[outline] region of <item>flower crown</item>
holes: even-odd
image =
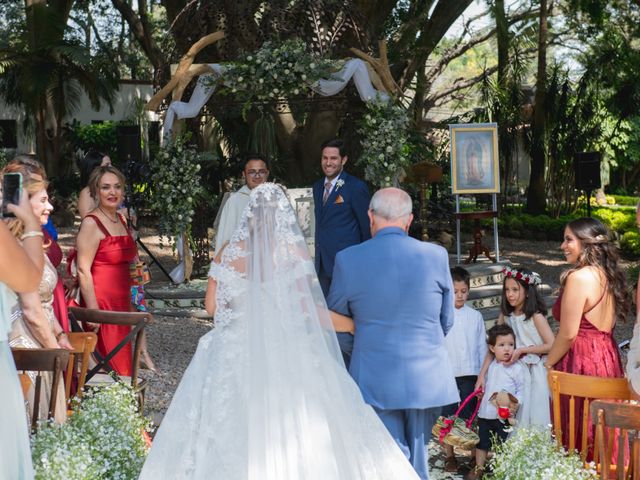
[[[502,273],[508,277],[524,281],[527,285],[540,285],[542,282],[540,275],[538,273],[534,272],[527,274],[516,268],[512,268],[507,266],[503,268]]]

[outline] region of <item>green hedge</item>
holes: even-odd
[[[627,231],[621,236],[620,241],[620,248],[622,252],[625,256],[634,258],[640,256],[640,234],[636,231]]]
[[[628,206],[636,206],[640,200],[640,198],[638,197],[633,196],[613,195],[613,196],[615,200],[615,204],[619,205]]]
[[[556,218],[552,218],[546,215],[533,215],[521,213],[501,213],[498,219],[499,230],[501,235],[509,237],[538,240],[545,240],[562,242],[566,224],[583,215],[567,215]],[[606,207],[600,207],[592,209],[592,216],[603,222],[610,230],[614,232],[619,241],[621,251],[624,256],[632,258],[640,257],[640,235],[636,226],[636,219],[635,208],[624,207],[615,209]],[[493,220],[489,219],[483,221],[483,226],[487,229],[491,229],[493,225]]]

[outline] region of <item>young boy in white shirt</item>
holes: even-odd
[[[497,324],[489,330],[487,343],[494,357],[487,371],[485,387],[478,414],[479,442],[476,448],[476,467],[465,476],[464,480],[476,480],[482,478],[487,455],[492,446],[492,441],[501,443],[505,441],[510,430],[508,421],[499,418],[498,409],[489,400],[494,393],[504,391],[516,397],[521,407],[523,399],[523,394],[525,383],[526,367],[520,362],[510,363],[516,344],[515,334],[511,327],[505,324]],[[510,413],[515,416],[515,411]]]
[[[453,369],[461,401],[473,393],[475,384],[487,351],[486,334],[483,317],[478,311],[466,305],[470,289],[470,273],[462,267],[453,267],[451,271],[454,289],[454,321],[453,326],[445,338],[445,343]],[[446,456],[445,471],[450,472],[459,471],[452,445],[443,444]],[[475,408],[477,399],[472,399],[459,414],[461,418],[468,419],[472,414]],[[458,404],[453,404],[443,407],[442,412],[443,417],[453,415],[458,408]]]

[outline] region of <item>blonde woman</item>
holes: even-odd
[[[36,349],[41,348],[72,348],[53,311],[53,293],[58,280],[57,272],[42,249],[44,268],[38,289],[28,292],[20,293],[18,297],[19,301],[11,314],[12,321],[9,342],[11,347]],[[15,172],[23,174],[23,190],[27,195],[32,212],[42,226],[46,223],[53,208],[49,202],[46,181],[30,176],[27,170],[17,164],[6,168],[3,173]],[[25,241],[33,236],[42,236],[41,230],[25,229],[25,223],[19,218],[5,220],[9,228],[16,238]],[[46,419],[48,410],[50,386],[53,379],[51,374],[43,374],[44,392],[40,397],[39,417]],[[55,415],[55,421],[62,424],[66,419],[64,387],[60,382]],[[34,390],[33,385],[28,397],[31,406],[34,401]]]

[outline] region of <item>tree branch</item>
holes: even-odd
[[[450,87],[439,91],[427,97],[426,103],[432,104],[438,100],[460,90],[471,87],[497,71],[498,67],[497,65],[485,69],[481,74],[474,77],[456,82]]]
[[[435,7],[432,14],[423,29],[420,30],[420,35],[416,42],[412,52],[408,52],[409,62],[399,82],[401,89],[414,78],[418,66],[423,64],[454,22],[472,2],[472,0],[440,0]]]
[[[139,0],[139,16],[125,0],[111,0],[113,5],[127,22],[130,30],[136,40],[140,45],[155,70],[160,70],[168,65],[168,61],[164,54],[153,39],[146,11],[146,4],[145,0]]]
[[[477,37],[473,38],[463,45],[459,45],[447,51],[442,57],[434,66],[430,68],[427,74],[427,80],[432,81],[436,77],[442,73],[442,72],[450,62],[459,57],[475,46],[488,40],[496,34],[497,29],[494,27]],[[514,15],[508,19],[508,25],[510,26],[518,22],[531,17],[536,14],[532,8]],[[473,18],[478,18],[478,16]]]
[[[197,54],[205,47],[216,42],[224,37],[224,32],[218,31],[203,37],[195,43],[181,59],[175,73],[169,82],[146,103],[145,109],[151,111],[155,111],[159,108],[160,104],[169,93],[173,92],[173,100],[180,100],[184,90],[193,77],[210,71],[209,65],[200,65],[191,71],[190,68]]]

